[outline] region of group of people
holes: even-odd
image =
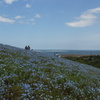
[[[58,52],[54,52],[54,56],[58,57],[59,58],[60,58],[60,54],[59,56]],[[29,46],[25,46],[25,50],[30,50],[30,46],[28,45]],[[32,50],[33,50],[33,49],[32,48]]]
[[[30,50],[30,46],[28,45],[29,46],[25,46],[26,51],[27,50]]]

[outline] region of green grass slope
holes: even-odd
[[[98,68],[100,68],[100,55],[63,55],[60,57],[67,59],[75,61],[86,64],[94,66]]]
[[[37,52],[24,50],[19,48],[13,47],[6,45],[0,44],[0,100],[100,100],[100,69],[90,66],[72,61],[59,58],[42,54]]]

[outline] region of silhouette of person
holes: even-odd
[[[25,46],[25,49],[28,50],[28,48],[29,47]]]
[[[30,46],[28,44],[28,50],[30,50]]]

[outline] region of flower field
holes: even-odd
[[[46,55],[41,53],[29,50],[26,50],[19,48],[6,45],[0,44],[0,100],[100,100],[100,69],[95,67],[84,64],[83,64],[69,60]]]

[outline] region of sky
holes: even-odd
[[[78,50],[100,50],[100,0],[0,0],[0,43],[14,46],[18,47],[23,48],[27,45],[30,45],[31,49],[57,49]]]

